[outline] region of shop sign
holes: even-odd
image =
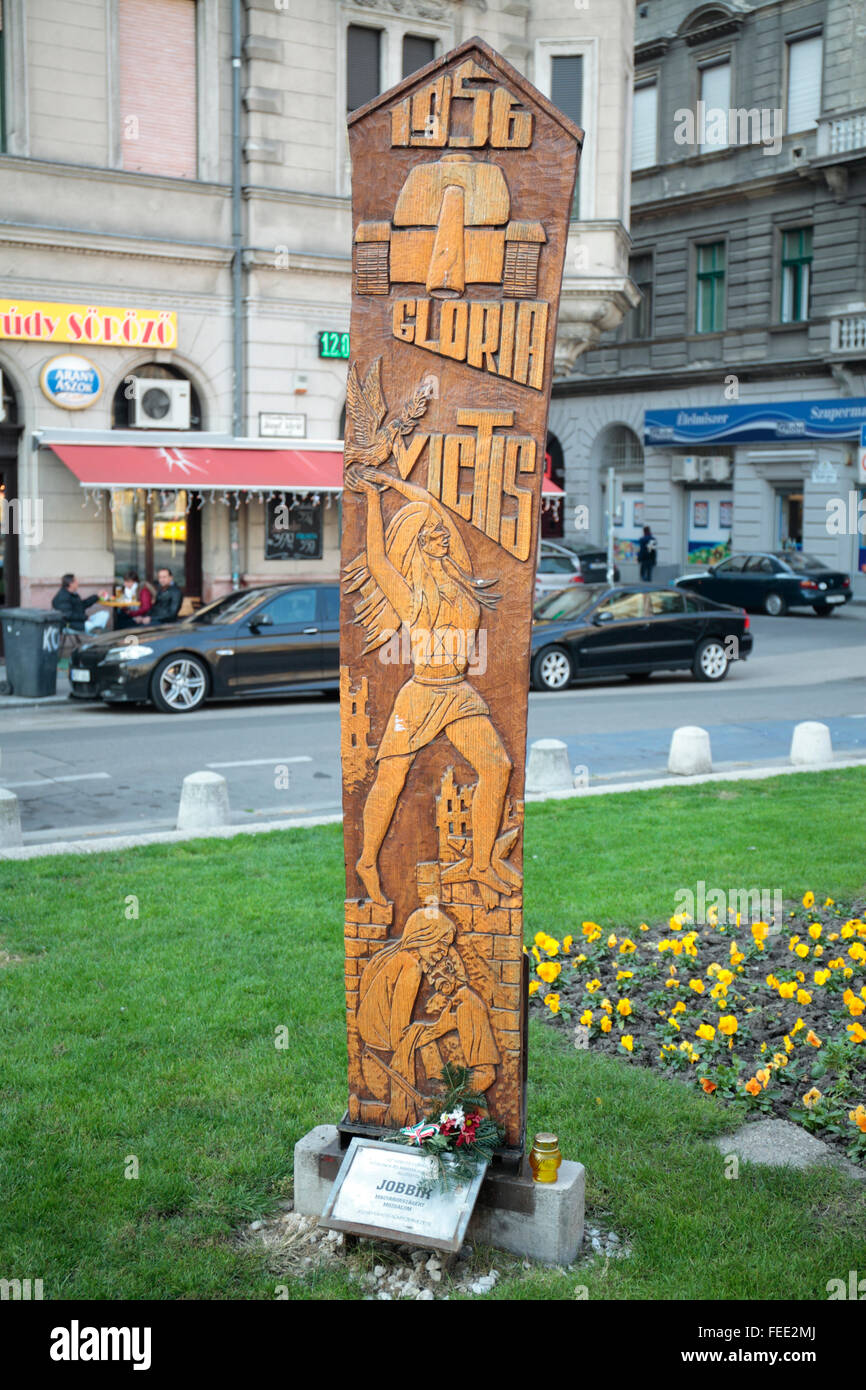
[[[72,354],[66,354],[49,359],[40,375],[40,387],[49,401],[63,409],[72,410],[86,409],[98,399],[103,389],[103,381],[97,368],[84,357]]]
[[[0,338],[21,341],[65,343],[93,346],[172,348],[177,347],[177,313],[166,310],[99,306],[0,299]]]
[[[860,444],[858,454],[858,468],[857,472],[858,480],[861,485],[866,486],[866,424],[861,428],[860,439]]]
[[[705,445],[712,442],[791,442],[803,439],[834,440],[856,438],[866,423],[866,398],[848,398],[846,399],[698,406],[645,411],[644,441],[647,446],[670,444]]]

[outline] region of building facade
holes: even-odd
[[[862,7],[845,0],[769,0],[696,6],[688,0],[647,0],[636,7],[631,272],[643,302],[557,385],[550,423],[565,456],[566,522],[604,531],[606,469],[617,468],[617,548],[622,562],[632,560],[643,523],[651,525],[667,573],[713,561],[732,550],[774,550],[794,545],[852,573],[855,592],[866,593],[866,478],[860,441],[866,410],[866,36]]]
[[[629,126],[634,10],[631,0],[585,8],[564,0],[173,0],[0,0],[0,188],[0,371],[3,383],[0,455],[2,602],[45,606],[68,570],[88,593],[110,586],[130,567],[149,577],[167,563],[192,601],[207,601],[236,585],[337,574],[351,271],[351,212],[345,114],[475,33],[487,40],[589,132],[574,210],[556,362],[564,373],[639,301],[628,271]]]

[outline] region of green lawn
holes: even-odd
[[[45,1298],[271,1298],[275,1282],[262,1256],[236,1249],[232,1238],[240,1223],[269,1212],[291,1189],[292,1145],[309,1127],[340,1118],[345,1104],[345,1042],[342,985],[342,865],[340,828],[329,827],[92,856],[0,863],[0,1033],[4,1057],[0,1089],[0,1276],[44,1279]],[[824,1299],[827,1280],[866,1266],[865,1188],[827,1170],[796,1174],[742,1166],[737,1181],[725,1180],[723,1160],[705,1141],[735,1119],[718,1101],[614,1059],[577,1052],[549,1028],[534,1026],[531,1034],[529,1129],[553,1128],[588,1171],[588,1211],[632,1243],[634,1258],[568,1276],[540,1270],[498,1287],[495,1297],[571,1298],[579,1281],[592,1297]],[[780,887],[788,898],[807,888],[842,899],[864,887],[863,819],[866,773],[857,769],[733,784],[670,789],[530,806],[526,826],[526,940],[542,929],[561,936],[588,917],[610,926],[668,917],[676,889],[695,885]],[[358,1298],[365,1290],[333,1272],[293,1284],[297,1298]],[[274,1046],[281,1025],[288,1029],[288,1048]],[[140,1176],[123,1176],[133,1156]]]

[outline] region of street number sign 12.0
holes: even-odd
[[[318,335],[318,354],[321,359],[339,359],[348,360],[350,354],[349,343],[349,333],[329,330],[321,330]]]

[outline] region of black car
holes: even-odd
[[[717,601],[781,617],[789,608],[810,607],[820,616],[828,616],[852,598],[850,577],[843,572],[830,569],[814,556],[794,551],[774,552],[737,553],[704,571],[680,577],[675,581],[676,585]]]
[[[339,585],[310,581],[238,591],[223,597],[184,620],[163,627],[142,626],[94,638],[81,645],[69,658],[72,696],[116,703],[153,703],[161,712],[184,713],[200,708],[208,699],[274,695],[339,687]]]
[[[699,680],[718,681],[726,676],[731,660],[745,659],[753,648],[747,613],[673,588],[658,589],[644,583],[625,586],[576,586],[542,598],[535,606],[531,645],[531,679],[535,689],[556,690],[567,688],[577,677],[625,674],[634,679],[647,679],[653,670],[690,670]]]

